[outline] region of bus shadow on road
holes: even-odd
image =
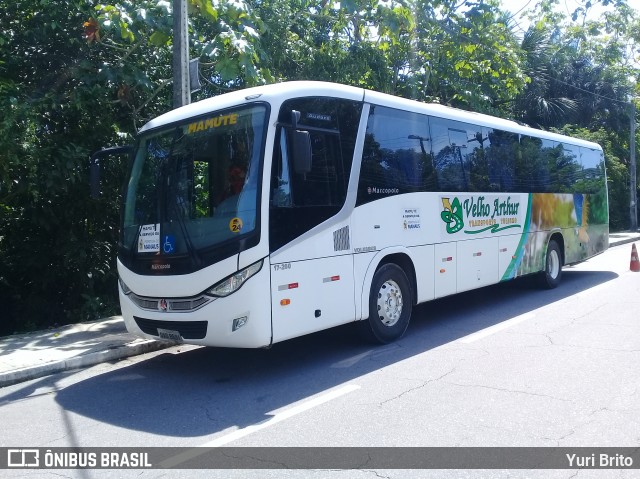
[[[171,437],[211,439],[211,435],[264,422],[273,417],[275,411],[349,382],[356,382],[360,377],[513,318],[566,298],[617,278],[615,272],[581,271],[564,271],[563,282],[557,289],[546,291],[537,289],[530,278],[492,286],[422,304],[416,308],[408,332],[401,340],[387,346],[374,346],[362,343],[354,332],[354,325],[347,325],[278,344],[268,350],[201,348],[178,353],[166,352],[137,363],[75,383],[57,392],[56,400],[63,409],[103,423],[127,429]]]

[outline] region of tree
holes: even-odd
[[[93,318],[118,311],[115,259],[118,240],[119,192],[127,166],[125,158],[103,165],[103,197],[98,201],[88,198],[88,154],[105,146],[131,141],[136,129],[148,119],[170,109],[170,11],[167,3],[145,0],[100,6],[89,0],[18,0],[6,3],[0,21],[0,106],[4,112],[0,124],[0,300],[8,312],[0,326],[0,333]],[[236,87],[263,82],[269,70],[258,67],[259,59],[258,24],[245,2],[218,2],[216,11],[210,2],[193,0],[191,32],[194,54],[213,59],[208,80],[217,88]]]
[[[414,89],[423,93],[424,97],[443,103],[494,114],[498,112],[495,106],[512,97],[523,88],[527,79],[521,65],[521,52],[515,36],[509,26],[509,19],[494,0],[457,2],[446,0],[431,2],[419,0],[416,4],[416,67],[409,81]]]
[[[526,69],[532,80],[517,97],[512,112],[516,118],[535,126],[558,129],[563,132],[600,143],[604,149],[608,175],[610,220],[611,228],[615,230],[623,229],[628,226],[629,183],[628,176],[629,154],[629,99],[635,92],[638,84],[632,79],[639,78],[637,46],[640,41],[640,19],[624,0],[602,0],[598,2],[586,2],[569,17],[553,9],[554,1],[543,0],[529,17],[535,22],[523,38],[523,49],[526,53]],[[598,18],[589,17],[589,11],[597,3],[609,8]]]
[[[0,58],[4,59],[0,67],[0,101],[4,116],[0,126],[0,227],[3,236],[0,242],[0,299],[9,312],[0,326],[2,332],[93,316],[98,310],[103,314],[113,311],[115,291],[112,258],[115,247],[117,210],[105,200],[103,212],[87,198],[86,164],[89,152],[116,140],[116,134],[126,117],[119,111],[116,98],[96,80],[92,70],[95,56],[82,37],[82,24],[89,12],[87,3],[79,0],[69,2],[69,8],[57,8],[56,2],[17,0],[6,5],[0,21]]]

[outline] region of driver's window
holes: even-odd
[[[274,151],[274,161],[272,169],[271,188],[271,207],[307,207],[316,206],[341,208],[346,194],[345,187],[345,175],[343,168],[339,140],[339,135],[320,132],[311,131],[312,155],[312,166],[310,171],[306,173],[294,173],[292,165],[290,143],[288,135],[289,131],[285,128],[280,128],[278,135],[278,143]]]

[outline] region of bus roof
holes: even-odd
[[[525,135],[534,136],[554,141],[565,142],[593,149],[601,150],[600,146],[596,143],[543,130],[533,128],[507,119],[459,109],[435,103],[427,103],[401,98],[386,94],[367,90],[365,96],[365,101],[372,104],[412,111],[446,119],[508,131]]]
[[[288,98],[315,96],[326,96],[366,102],[371,104],[410,111],[491,128],[495,128],[520,134],[538,137],[554,141],[564,142],[592,149],[602,150],[599,145],[592,142],[529,127],[510,120],[479,113],[471,112],[438,104],[421,102],[374,91],[335,83],[312,81],[292,81],[254,87],[227,93],[181,107],[166,113],[150,121],[140,129],[140,133],[173,123],[204,115],[213,111],[250,103],[258,100],[278,105]]]
[[[181,107],[166,113],[150,121],[141,128],[140,132],[206,114],[213,111],[245,104],[257,101],[264,101],[274,104],[278,104],[289,98],[313,96],[325,96],[342,98],[357,101],[364,101],[364,89],[326,82],[306,81],[293,81],[253,87],[223,94]]]

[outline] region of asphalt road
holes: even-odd
[[[534,281],[526,279],[486,288],[421,305],[416,309],[407,335],[395,344],[375,348],[361,343],[350,325],[279,344],[268,350],[228,350],[182,346],[80,371],[60,374],[0,389],[0,445],[13,447],[124,446],[532,446],[640,446],[640,273],[629,272],[630,245],[623,245],[576,267],[565,268],[562,283],[556,290],[538,290]],[[417,477],[638,478],[638,470],[440,470],[362,470],[252,470],[195,472],[203,477],[398,478]],[[194,471],[28,471],[35,477],[194,477]],[[10,471],[5,477],[22,477],[26,471]]]

